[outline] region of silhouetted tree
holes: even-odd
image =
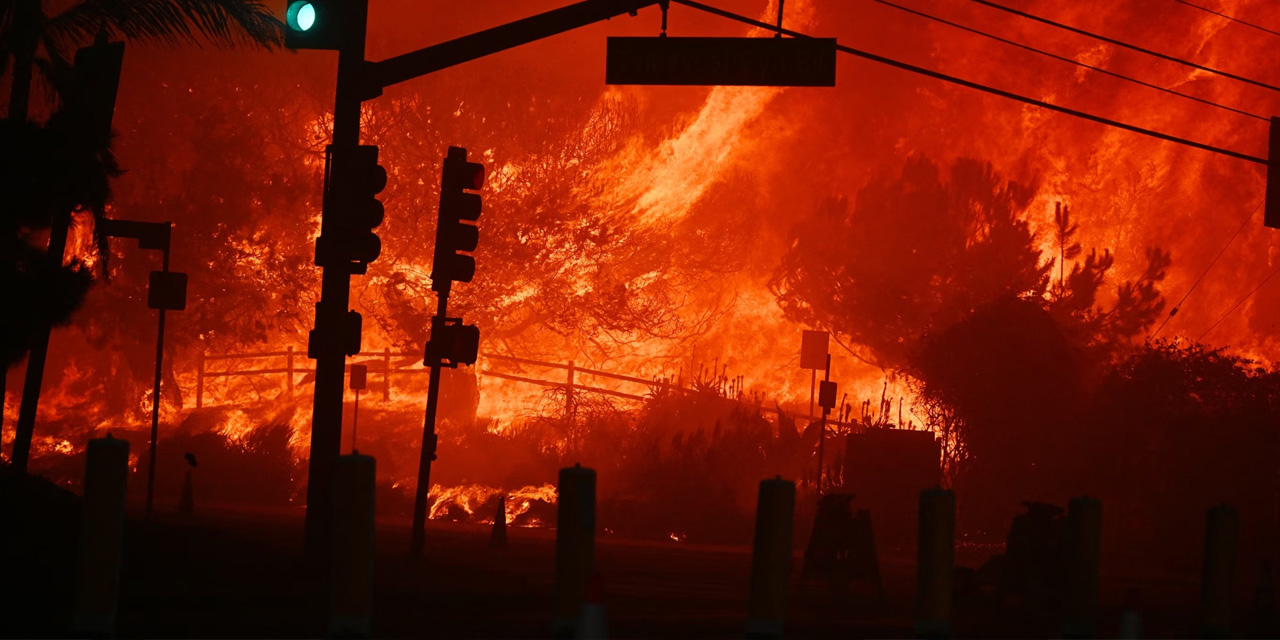
[[[1085,250],[1076,239],[1077,227],[1066,204],[1057,203],[1052,227],[1055,257],[1044,260],[1024,215],[1036,189],[1003,180],[989,165],[960,159],[945,174],[927,159],[911,158],[898,177],[880,177],[861,190],[852,209],[842,200],[827,201],[814,217],[796,226],[791,247],[771,282],[780,304],[791,319],[830,330],[857,356],[913,377],[920,407],[944,442],[944,463],[953,481],[968,492],[966,515],[996,530],[1022,499],[1062,500],[1070,495],[1069,469],[1082,460],[1081,412],[1109,366],[1125,356],[1136,338],[1155,320],[1164,303],[1158,289],[1171,258],[1159,248],[1148,249],[1146,267],[1137,278],[1117,284],[1113,299],[1104,290],[1113,273],[1114,257],[1109,250]]]
[[[929,331],[956,323],[984,302],[1007,296],[1035,297],[1044,293],[1051,263],[1041,259],[1028,224],[1020,216],[1034,194],[1035,188],[1003,180],[990,165],[969,159],[959,160],[944,173],[928,158],[910,158],[899,176],[881,176],[859,191],[851,209],[845,199],[831,199],[793,230],[791,246],[769,283],[788,319],[828,330],[867,359],[884,368],[902,369],[921,337]]]
[[[1204,509],[1224,502],[1240,510],[1242,567],[1248,567],[1251,576],[1257,565],[1244,562],[1255,554],[1272,555],[1280,487],[1276,461],[1280,438],[1280,371],[1252,360],[1198,344],[1163,340],[1142,346],[1108,373],[1080,425],[1082,445],[1089,449],[1078,455],[1077,477],[1095,484],[1089,490],[1118,506],[1107,511],[1126,546],[1124,556],[1160,562],[1162,567],[1195,569],[1202,540]]]
[[[92,281],[81,259],[59,269],[57,264],[39,264],[42,251],[30,241],[43,238],[42,231],[66,223],[73,212],[84,212],[98,219],[105,215],[109,179],[119,173],[110,149],[97,142],[82,120],[68,111],[55,111],[44,126],[26,123],[32,67],[39,70],[56,103],[67,90],[73,50],[99,34],[118,34],[132,41],[170,45],[206,41],[221,45],[251,44],[277,48],[282,42],[282,25],[261,2],[246,0],[88,0],[61,6],[57,13],[49,14],[40,0],[14,0],[0,9],[0,68],[11,70],[14,88],[10,95],[10,119],[4,132],[3,163],[8,172],[0,186],[0,199],[6,206],[0,217],[0,295],[25,312],[0,324],[0,359],[6,368],[22,357],[35,329],[65,322],[79,305]],[[105,248],[105,238],[97,235],[97,245]]]

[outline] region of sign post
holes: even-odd
[[[358,412],[360,395],[360,391],[366,388],[367,384],[367,365],[359,364],[350,365],[349,384],[350,388],[355,391],[355,402],[353,412],[352,439],[351,443],[353,455],[357,453],[356,441],[358,421]]]
[[[805,330],[802,335],[800,368],[811,370],[811,395],[808,416],[812,420],[814,409],[814,389],[816,385],[816,370],[827,368],[827,358],[829,350],[829,333],[825,331]]]

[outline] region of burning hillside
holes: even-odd
[[[644,536],[724,539],[715,525],[749,515],[754,481],[780,473],[814,482],[813,431],[807,427],[809,375],[798,367],[801,329],[832,332],[832,379],[841,382],[838,432],[889,425],[936,430],[949,444],[946,455],[994,465],[1044,452],[996,446],[1034,428],[1059,447],[1121,382],[1137,384],[1122,365],[1131,357],[1204,358],[1142,347],[1149,336],[1198,341],[1268,364],[1279,355],[1269,318],[1280,305],[1280,287],[1265,285],[1233,307],[1273,270],[1272,236],[1259,222],[1264,179],[1252,165],[1019,104],[849,57],[839,59],[837,89],[603,87],[604,35],[657,35],[657,11],[598,25],[406,83],[364,106],[362,143],[378,145],[389,174],[381,256],[351,285],[352,308],[364,315],[363,353],[348,360],[370,367],[354,440],[355,394],[347,395],[343,447],[375,455],[386,510],[407,514],[417,470],[426,382],[421,356],[435,302],[430,277],[442,152],[451,144],[464,144],[487,170],[476,279],[455,290],[451,310],[482,330],[481,361],[446,375],[431,517],[491,522],[501,493],[512,525],[546,523],[555,468],[580,461],[597,467],[611,528]],[[111,216],[174,222],[173,268],[190,273],[190,305],[169,319],[160,430],[162,495],[176,496],[183,451],[196,451],[219,499],[299,504],[304,493],[315,363],[304,356],[320,284],[314,263],[325,147],[332,127],[332,60],[324,54],[165,53],[130,48],[116,112],[116,158],[126,172],[114,184]],[[1267,123],[1043,57],[878,3],[787,2],[786,26],[991,86],[1262,156]],[[54,333],[32,467],[72,483],[87,439],[109,432],[143,443],[149,417],[154,320],[143,303],[150,258],[117,242],[103,278],[71,324]],[[1255,55],[1271,37],[1168,0],[1018,5],[1075,25],[1257,79],[1280,79],[1280,63]],[[911,7],[1076,60],[1263,116],[1280,110],[1277,95],[965,2],[915,3]],[[399,0],[371,7],[369,56],[378,59],[556,6],[556,2],[427,3]],[[675,4],[669,17],[671,35],[749,35],[739,26]],[[1060,478],[1088,473],[1086,466],[1024,472],[1046,496],[1061,497]],[[22,377],[10,369],[3,443],[11,443]],[[1266,1],[1222,2],[1224,12],[1267,20]],[[72,232],[76,256],[95,258],[88,216]],[[777,5],[745,0],[722,5],[770,21]],[[965,387],[969,374],[1005,385],[1001,394]],[[1009,478],[978,473],[983,492]],[[1033,373],[1042,384],[1027,392],[1017,384]]]

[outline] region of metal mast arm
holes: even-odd
[[[371,85],[382,88],[492,54],[624,14],[634,14],[640,9],[653,5],[664,4],[666,0],[586,0],[572,5],[513,22],[381,61],[369,64]]]

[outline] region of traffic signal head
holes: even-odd
[[[427,344],[425,363],[429,366],[438,363],[443,366],[455,368],[460,364],[474,365],[478,357],[479,330],[477,326],[461,324],[461,318],[433,318],[431,337]]]
[[[1265,226],[1273,228],[1280,228],[1280,117],[1272,117],[1269,132],[1269,150],[1266,180],[1264,219]]]
[[[285,19],[285,45],[294,49],[338,50],[347,44],[356,44],[356,38],[364,35],[367,4],[366,0],[287,0]]]
[[[74,59],[71,91],[67,98],[67,106],[81,117],[96,145],[104,147],[110,142],[111,126],[124,54],[124,42],[108,42],[101,35],[95,44],[77,50]]]
[[[317,242],[317,264],[325,266],[348,265],[353,273],[365,273],[368,264],[381,254],[381,240],[372,230],[382,223],[385,210],[377,196],[387,185],[387,172],[378,163],[378,147],[369,145],[350,147],[330,146],[330,164],[326,196],[326,219],[322,228],[322,236]]]
[[[315,25],[316,13],[315,5],[311,2],[306,0],[292,0],[288,6],[286,17],[286,23],[289,29],[295,31],[304,33],[308,31]]]
[[[479,241],[478,227],[472,223],[478,220],[482,207],[482,199],[479,194],[466,192],[481,190],[484,180],[484,166],[478,163],[467,162],[465,148],[450,147],[443,165],[438,224],[432,274],[432,289],[438,292],[448,292],[452,282],[470,282],[474,276],[475,262],[473,257],[459,252],[474,252]]]

